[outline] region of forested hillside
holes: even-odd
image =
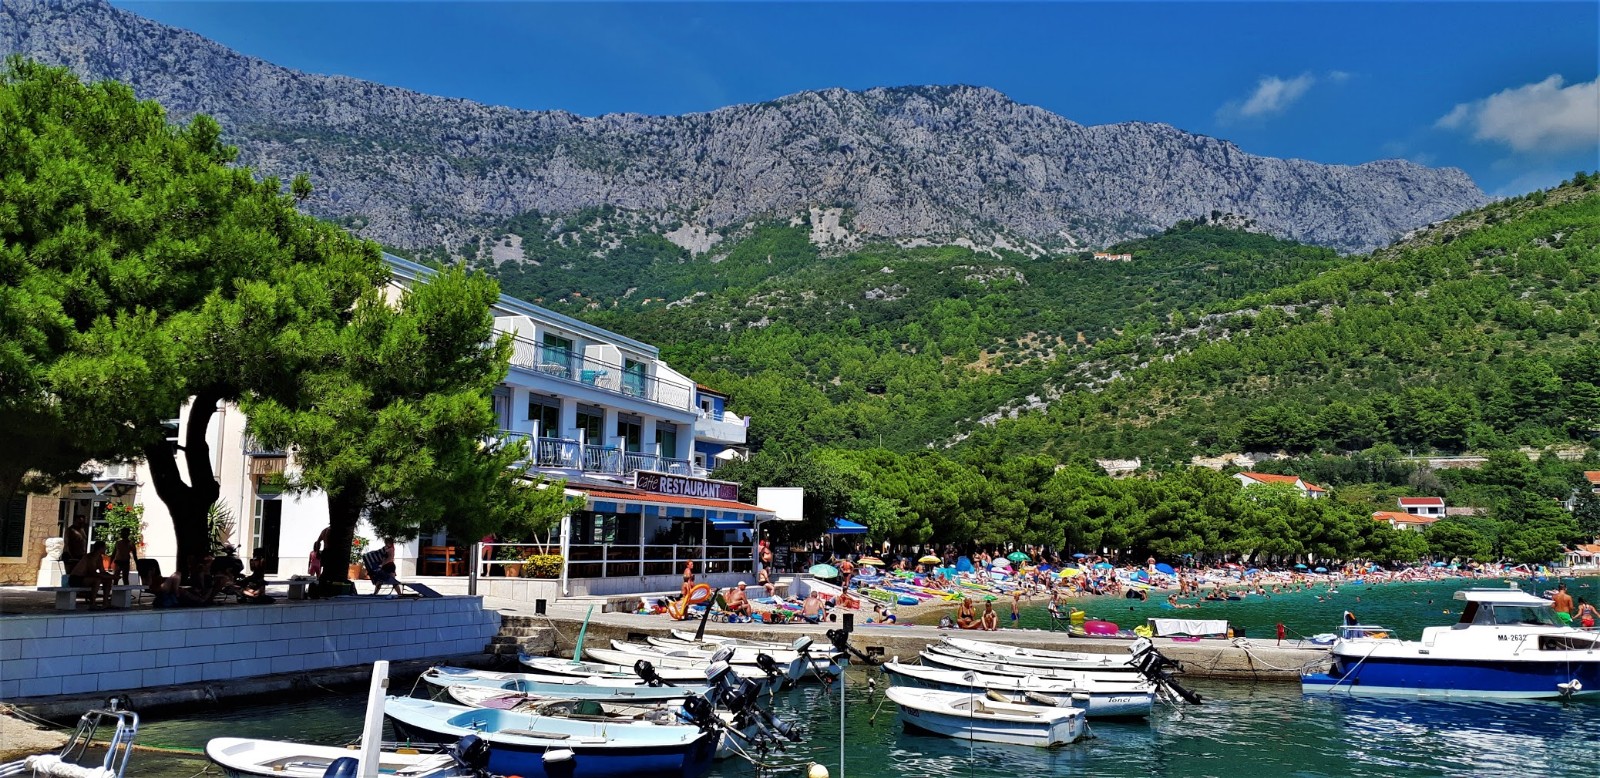
[[[981,432],[984,443],[1010,450],[1084,451],[1170,462],[1221,450],[1354,451],[1385,443],[1413,452],[1455,452],[1589,440],[1600,431],[1600,285],[1600,193],[1592,176],[1584,175],[1563,187],[1497,203],[1418,234],[1408,241],[1299,283],[1253,295],[1197,321],[1143,321],[1068,367],[1077,374],[1050,409]],[[1095,383],[1107,374],[1120,374],[1119,380]]]
[[[1327,249],[1304,246],[1263,235],[1185,221],[1162,235],[1121,245],[1115,250],[1134,254],[1134,262],[1099,262],[1086,254],[1033,259],[1017,254],[993,255],[956,247],[904,248],[879,245],[841,256],[819,256],[805,238],[806,227],[768,226],[756,230],[718,262],[655,263],[636,277],[626,299],[546,298],[544,303],[661,346],[670,363],[735,396],[739,408],[755,417],[752,435],[756,444],[878,446],[909,450],[950,439],[957,429],[1018,399],[1041,394],[1066,366],[1084,358],[1131,321],[1194,317],[1226,300],[1302,281],[1350,261]],[[548,279],[565,273],[507,267],[501,273],[507,292],[541,298],[555,291]]]

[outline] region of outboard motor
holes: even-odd
[[[489,743],[476,735],[467,735],[446,748],[446,753],[461,766],[480,771],[486,768],[490,755],[490,747]]]
[[[868,655],[850,645],[848,631],[835,628],[827,630],[825,634],[835,649],[867,665],[872,666],[881,665],[881,660]]]
[[[713,705],[701,696],[691,696],[685,700],[682,707],[685,718],[690,722],[704,729],[715,728],[718,724]]]
[[[322,778],[359,778],[359,761],[356,757],[348,756],[342,756],[329,763],[323,774]]]
[[[651,662],[641,659],[636,661],[633,667],[636,674],[645,682],[647,686],[654,687],[673,686],[661,677]]]
[[[1190,704],[1199,705],[1203,704],[1203,697],[1186,689],[1173,679],[1171,670],[1182,672],[1182,664],[1166,657],[1157,650],[1148,638],[1140,638],[1130,646],[1131,657],[1129,661],[1145,679],[1154,684],[1164,697],[1170,700],[1173,695]]]
[[[755,661],[758,668],[767,676],[769,680],[774,680],[783,674],[783,669],[770,655],[763,653],[758,653]]]

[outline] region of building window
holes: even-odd
[[[656,429],[656,438],[655,443],[661,456],[674,459],[678,457],[678,433],[675,425],[658,422]]]
[[[254,501],[252,521],[251,542],[251,553],[258,549],[263,552],[266,574],[277,574],[280,549],[282,514],[282,505],[281,494],[269,493],[259,493]],[[261,491],[270,488],[257,486]]]
[[[622,440],[624,450],[630,452],[640,452],[642,443],[642,422],[638,417],[619,415],[617,423],[616,436]]]
[[[0,503],[0,557],[24,557],[26,542],[26,529],[27,495],[19,495]]]
[[[644,363],[629,359],[624,361],[623,393],[633,396],[640,397],[645,396],[646,374],[646,367]]]
[[[581,438],[586,445],[604,446],[606,443],[603,432],[604,426],[604,413],[599,409],[580,406],[577,413],[576,422]]]
[[[571,372],[573,342],[569,339],[545,332],[542,337],[542,345],[540,349],[540,363],[557,369],[557,372]]]
[[[528,419],[534,423],[535,427],[534,433],[536,437],[548,438],[561,438],[559,400],[552,397],[530,394],[528,400]]]

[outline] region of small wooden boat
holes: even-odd
[[[1136,675],[1138,669],[1129,664],[1126,655],[1096,654],[1084,654],[1082,659],[1072,660],[1007,655],[995,653],[978,653],[956,649],[944,644],[929,644],[923,652],[924,655],[937,658],[940,663],[953,662],[985,663],[1019,669],[1029,672],[1046,673],[1064,671]]]
[[[883,669],[896,685],[980,695],[993,691],[1009,702],[1084,709],[1090,718],[1137,718],[1149,715],[1155,698],[1156,688],[1141,678],[1133,682],[1073,681],[986,675],[969,671],[940,670],[891,661],[883,665]]]
[[[445,689],[455,686],[467,686],[488,689],[506,693],[519,693],[549,697],[576,699],[616,699],[655,700],[678,699],[690,695],[704,696],[710,689],[704,683],[652,687],[636,676],[632,678],[561,676],[532,673],[515,673],[483,671],[441,666],[423,672],[422,679],[434,687]]]
[[[676,690],[675,696],[646,699],[623,697],[559,697],[474,686],[450,686],[445,691],[454,702],[469,707],[534,712],[544,715],[574,715],[593,716],[617,719],[642,717],[666,706],[676,706],[691,695],[673,687],[646,687],[652,690],[661,689]]]
[[[626,667],[640,660],[648,661],[669,680],[676,680],[665,675],[669,671],[675,675],[698,672],[702,678],[712,663],[712,656],[703,654],[687,655],[674,655],[663,650],[650,651],[654,647],[623,643],[621,648],[608,649],[593,647],[585,647],[585,656],[597,662]],[[778,665],[779,679],[791,683],[800,681],[812,674],[811,662],[808,658],[797,657],[788,663]],[[737,675],[762,682],[768,677],[764,671],[753,664],[733,664],[732,669]]]
[[[923,652],[917,662],[925,668],[947,669],[978,672],[991,676],[1035,677],[1035,679],[1066,680],[1070,682],[1081,682],[1086,679],[1133,684],[1140,679],[1138,669],[1132,666],[1082,669],[1069,666],[1060,669],[1046,668],[1030,668],[1021,664],[1007,664],[1002,661],[988,661],[956,653]]]
[[[323,778],[331,764],[341,758],[358,756],[357,747],[320,746],[281,741],[244,738],[222,737],[208,740],[205,750],[207,758],[222,769],[228,778]],[[379,774],[399,778],[464,778],[477,775],[477,771],[458,765],[454,758],[435,749],[426,753],[416,748],[385,748],[380,755]]]
[[[492,774],[581,778],[643,778],[651,776],[695,778],[709,771],[721,737],[720,728],[709,722],[689,724],[593,720],[459,706],[404,697],[388,697],[383,711],[400,735],[418,742],[454,742],[468,735],[475,735],[490,745],[486,770]]]
[[[1135,672],[1126,655],[1118,654],[1052,651],[1026,648],[946,636],[939,643],[929,645],[927,651],[945,655],[964,656],[990,662],[1019,666],[1037,667],[1057,669],[1105,670],[1121,672]]]
[[[521,664],[538,674],[584,678],[631,679],[644,682],[633,669],[633,662],[643,657],[628,658],[626,664],[601,662],[581,662],[553,657],[535,657],[524,654],[519,656]],[[652,662],[660,678],[668,683],[705,683],[704,667],[687,669],[667,667]]]
[[[1076,709],[1033,706],[994,701],[984,695],[898,687],[890,687],[885,694],[899,707],[899,718],[905,728],[957,739],[1040,747],[1056,747],[1074,742],[1084,737],[1086,729],[1084,712]]]

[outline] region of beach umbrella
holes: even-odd
[[[1294,569],[1303,570],[1307,569],[1307,565],[1298,563],[1294,565]]]
[[[1250,575],[1259,572],[1259,568],[1251,568],[1246,571],[1246,575]]]
[[[1441,561],[1440,562],[1436,562],[1432,564],[1433,567],[1440,568],[1446,567],[1446,563]]]
[[[918,559],[918,562],[924,564],[940,564],[943,562],[939,557],[929,554]]]
[[[1174,575],[1175,572],[1171,565],[1164,563],[1159,563],[1155,565],[1156,571],[1167,575]]]
[[[1312,571],[1318,573],[1328,573],[1328,568],[1319,566]]]
[[[1096,569],[1100,569],[1104,570],[1113,569],[1113,565],[1109,563],[1105,562],[1095,563],[1094,568]]]
[[[808,573],[818,578],[834,578],[839,577],[840,573],[838,569],[831,565],[823,563],[814,565],[809,568]]]
[[[1030,561],[1031,557],[1026,553],[1019,551],[1014,551],[1006,557],[1006,558],[1015,563],[1019,564]]]
[[[884,562],[880,558],[869,556],[859,558],[858,564],[870,566],[884,566]]]
[[[1009,571],[1011,569],[1011,565],[1008,561],[1002,560],[995,560],[991,565],[990,570],[1005,570]]]
[[[1087,554],[1079,552],[1081,553],[1076,553],[1071,556],[1076,559],[1082,559],[1087,557]]]

